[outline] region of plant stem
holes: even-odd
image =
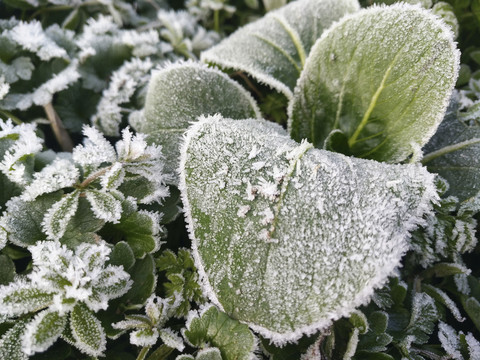
[[[149,346],[145,346],[147,347],[143,347],[139,354],[140,355],[138,355],[136,360],[144,360],[151,347]]]
[[[219,33],[220,28],[219,19],[219,10],[214,10],[214,28],[215,32]]]
[[[54,106],[50,103],[43,106],[46,113],[48,119],[55,135],[55,136],[63,151],[67,152],[71,152],[73,149],[73,143],[60,118],[53,107]]]
[[[81,183],[78,187],[83,189],[87,187],[87,186],[98,178],[103,175],[109,170],[111,169],[112,165],[109,166],[101,169],[95,173],[91,175]]]
[[[474,145],[480,142],[480,138],[474,138],[469,140],[457,143],[452,145],[446,146],[440,149],[430,153],[423,157],[421,161],[422,165],[424,165],[434,159],[441,156],[461,149],[469,146]]]

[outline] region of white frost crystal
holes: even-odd
[[[205,292],[213,302],[231,316],[247,323],[256,331],[280,345],[329,326],[336,319],[350,314],[357,307],[369,301],[375,288],[381,287],[399,265],[403,254],[407,251],[409,234],[432,210],[431,202],[439,199],[433,183],[434,176],[418,165],[392,165],[347,157],[340,154],[314,149],[307,143],[296,143],[270,122],[254,120],[232,120],[215,116],[201,119],[188,130],[182,150],[180,185],[196,263],[202,278]],[[262,160],[266,164],[257,170],[251,165]],[[256,157],[252,157],[252,148],[256,148]],[[249,183],[251,196],[246,196]]]

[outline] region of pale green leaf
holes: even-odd
[[[122,209],[121,202],[114,196],[111,193],[107,192],[90,189],[85,191],[85,195],[91,206],[91,208],[97,218],[101,219],[107,222],[118,223],[121,216]]]
[[[230,360],[246,360],[250,359],[255,348],[255,342],[254,337],[247,326],[231,318],[226,314],[220,311],[216,307],[212,306],[207,309],[197,316],[191,318],[187,323],[187,328],[184,332],[184,336],[189,343],[197,347],[205,347],[206,344],[216,347],[221,353],[219,359]]]
[[[21,280],[8,285],[0,286],[0,314],[9,316],[10,317],[37,311],[46,307],[52,304],[54,294],[43,288],[31,284],[25,281]]]
[[[220,349],[213,347],[215,348],[208,348],[200,350],[197,355],[195,359],[198,360],[223,360]]]
[[[77,210],[79,201],[79,193],[76,191],[66,195],[52,206],[46,213],[42,223],[42,228],[44,232],[50,240],[59,240],[64,235],[70,220],[75,214]]]
[[[37,352],[42,352],[48,349],[60,336],[65,328],[67,317],[66,315],[60,315],[57,311],[44,310],[36,315],[33,320],[28,323],[24,332],[21,338],[22,349],[26,354],[31,355]]]
[[[106,348],[106,338],[104,330],[100,322],[86,306],[82,304],[77,304],[71,313],[70,318],[70,324],[71,334],[75,342],[75,346],[84,353],[93,356],[102,356],[102,355]]]
[[[234,121],[216,116],[200,120],[189,129],[182,152],[181,173],[181,190],[197,268],[204,283],[204,289],[211,300],[233,317],[248,323],[252,328],[277,343],[296,340],[302,335],[330,325],[333,320],[349,315],[358,306],[369,300],[375,288],[381,286],[398,265],[408,246],[409,231],[422,221],[422,215],[430,213],[431,201],[437,198],[432,175],[419,165],[390,165],[315,149],[306,142],[299,144],[289,138],[282,129],[271,123],[255,120]]]
[[[331,132],[339,128],[347,137],[351,154],[359,157],[391,162],[400,162],[413,153],[417,153],[433,134],[443,118],[458,74],[459,56],[451,32],[445,25],[429,12],[420,8],[404,4],[397,4],[387,7],[372,7],[345,17],[338,23],[331,27],[313,47],[297,85],[289,109],[289,128],[292,137],[298,141],[305,138],[316,146],[321,148]]]
[[[35,244],[37,241],[46,239],[46,235],[42,232],[42,224],[45,215],[54,204],[61,199],[62,193],[54,193],[41,196],[33,201],[22,201],[19,197],[13,198],[7,203],[6,211],[3,214],[0,222],[8,234],[7,239],[14,244],[20,246],[24,247]]]
[[[222,67],[243,71],[280,92],[291,98],[297,80],[305,64],[305,59],[314,43],[330,25],[346,14],[357,11],[359,7],[358,0],[299,0],[291,3],[275,11],[268,13],[265,17],[238,30],[220,43],[201,54],[202,61],[215,64]]]
[[[458,197],[460,201],[468,199],[476,195],[480,190],[480,182],[477,180],[480,175],[480,126],[476,125],[470,125],[462,121],[459,115],[459,109],[458,98],[454,96],[448,109],[444,119],[435,134],[423,150],[425,155],[421,162],[427,166],[428,170],[432,172],[437,173],[445,179],[449,185],[449,189],[444,196],[453,195]]]
[[[25,329],[25,321],[18,321],[15,325],[4,334],[0,339],[0,359],[11,360],[28,360],[28,355],[23,352],[22,349],[21,342],[18,340]]]
[[[199,63],[187,62],[169,65],[163,69],[154,74],[150,82],[146,98],[145,109],[145,121],[134,125],[136,130],[149,135],[149,141],[161,145],[166,161],[166,172],[174,174],[178,165],[180,137],[186,130],[191,122],[195,121],[200,115],[207,114],[211,115],[220,113],[229,118],[240,119],[261,116],[257,105],[249,93],[225,74],[215,69],[209,68]]]

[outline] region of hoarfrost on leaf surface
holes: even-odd
[[[294,87],[305,63],[305,59],[314,43],[330,25],[341,18],[346,14],[354,12],[360,8],[357,0],[300,0],[291,3],[278,10],[270,12],[263,18],[241,28],[220,43],[201,54],[202,61],[215,64],[222,67],[243,71],[280,92],[291,98]]]
[[[200,63],[188,62],[182,62],[168,65],[153,75],[147,93],[145,108],[145,121],[134,126],[137,131],[148,134],[148,141],[161,145],[165,154],[167,172],[175,173],[178,165],[179,153],[179,145],[181,137],[191,122],[195,121],[200,115],[212,115],[219,113],[226,117],[237,119],[253,117],[260,117],[260,112],[252,96],[239,85],[225,74],[215,69],[209,68]]]
[[[429,140],[442,120],[458,75],[459,54],[450,31],[445,24],[429,12],[419,7],[405,4],[397,4],[390,6],[374,6],[346,16],[322,35],[311,51],[289,106],[289,131],[295,140],[307,139],[317,147],[322,148],[330,133],[339,130],[347,137],[349,153],[359,157],[391,162],[400,162],[416,151]]]
[[[197,268],[203,279],[204,290],[212,301],[231,316],[247,323],[255,330],[279,344],[298,339],[304,333],[311,334],[352,311],[369,300],[375,288],[382,286],[398,265],[408,246],[409,232],[422,222],[422,216],[431,212],[431,202],[438,198],[433,182],[434,176],[418,165],[391,165],[347,157],[340,154],[314,149],[307,143],[298,144],[272,123],[252,119],[235,121],[215,116],[202,119],[189,128],[182,150],[180,185]],[[239,207],[250,206],[249,211],[238,215]],[[266,164],[260,169],[253,164],[263,160]],[[274,216],[265,218],[270,209]],[[255,148],[256,157],[250,156]]]

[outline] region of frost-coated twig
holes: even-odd
[[[51,103],[43,106],[46,113],[48,119],[54,132],[55,136],[63,151],[71,152],[73,148],[73,143],[60,118],[53,107]]]

